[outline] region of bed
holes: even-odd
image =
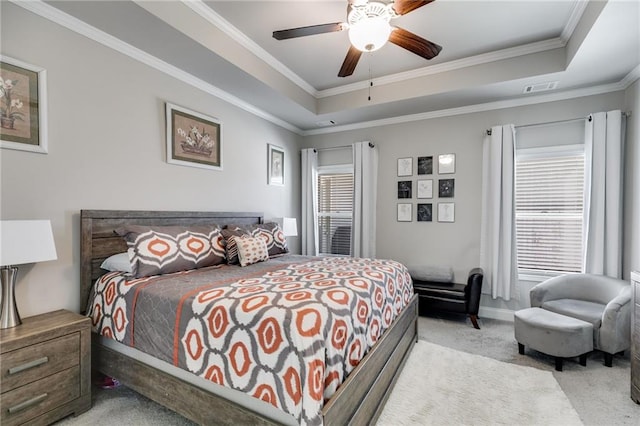
[[[271,424],[292,423],[293,417],[267,403],[210,383],[160,360],[156,360],[127,346],[117,344],[94,333],[92,359],[94,370],[116,378],[124,385],[200,424]],[[413,295],[388,326],[329,399],[324,402],[318,418],[314,418],[310,423],[335,424],[370,424],[377,418],[417,337],[417,296]],[[105,272],[100,267],[103,260],[112,255],[126,251],[127,247],[122,237],[115,234],[113,230],[132,225],[155,226],[215,224],[222,226],[231,224],[252,225],[264,223],[262,214],[250,212],[186,212],[81,210],[81,306],[87,301],[93,285]],[[296,261],[286,260],[280,260],[283,264],[296,265]]]

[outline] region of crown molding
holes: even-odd
[[[300,135],[302,130],[291,124],[275,116],[244,101],[239,98],[176,67],[80,20],[40,0],[21,1],[17,0],[9,0],[14,4],[77,33],[119,52],[183,82],[199,89],[250,113]]]
[[[317,97],[317,90],[312,86],[266,51],[237,28],[208,6],[201,0],[182,0],[180,1],[210,23],[215,26],[252,53],[287,78],[292,82],[311,95]]]
[[[376,79],[376,86],[380,86],[426,76],[493,62],[565,47],[567,43],[560,38],[555,38],[542,41],[486,53],[421,68],[409,71],[381,77]],[[369,87],[369,81],[361,81],[351,84],[323,90],[317,92],[317,97],[322,98],[329,97],[354,91]]]
[[[521,97],[516,99],[504,100],[433,111],[422,113],[400,116],[377,120],[356,123],[328,128],[310,130],[302,132],[302,136],[306,136],[327,134],[383,126],[413,122],[473,113],[545,103],[565,100],[625,90],[630,83],[625,86],[624,79],[617,83],[608,84],[591,87],[569,90],[562,92],[542,95]]]
[[[625,90],[630,86],[637,80],[640,78],[640,65],[637,65],[634,69],[625,76],[620,82],[620,83],[623,87]]]
[[[569,18],[562,32],[561,31],[560,39],[566,43],[569,39],[573,33],[579,22],[588,4],[588,0],[578,0],[575,4],[572,10]]]

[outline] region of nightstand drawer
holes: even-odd
[[[3,393],[24,385],[79,364],[80,333],[74,333],[68,335],[3,354],[0,359],[0,364],[2,369],[1,380]]]
[[[0,404],[2,408],[0,423],[4,426],[21,424],[35,418],[80,396],[80,368],[76,366],[8,392],[3,393],[0,397]]]

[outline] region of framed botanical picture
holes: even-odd
[[[412,204],[410,203],[398,203],[397,206],[397,221],[402,222],[411,222],[412,220]]]
[[[268,144],[268,184],[273,185],[284,185],[284,179],[285,153],[283,149],[279,147],[274,145]]]
[[[433,172],[433,157],[431,156],[424,156],[422,157],[418,157],[418,169],[417,174],[420,175],[425,175],[432,174]]]
[[[455,183],[455,179],[439,179],[439,198],[453,198],[454,196]]]
[[[438,203],[438,222],[454,222],[455,218],[455,204],[451,202],[446,202],[444,203]]]
[[[439,155],[438,160],[438,174],[450,174],[455,173],[455,154],[442,154],[444,155]]]
[[[47,134],[46,69],[5,56],[0,55],[0,147],[2,148],[43,153],[48,153]]]
[[[432,205],[431,203],[427,203],[425,204],[417,204],[417,221],[420,222],[432,222]]]
[[[221,123],[218,119],[166,102],[166,121],[167,163],[216,170],[222,170],[222,154]]]
[[[412,160],[414,160],[410,157],[408,158],[399,158],[397,161],[397,175],[398,177],[405,176],[410,176],[413,174],[412,169]]]
[[[428,199],[433,198],[433,179],[417,179],[417,199]]]
[[[398,181],[397,196],[398,199],[405,199],[412,198],[412,181]]]

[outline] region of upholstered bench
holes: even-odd
[[[581,366],[586,366],[586,355],[593,350],[593,328],[592,324],[581,320],[535,307],[521,310],[515,312],[515,338],[518,343],[519,353],[524,354],[525,345],[542,353],[555,357],[555,367],[556,371],[562,371],[563,358],[579,357]]]

